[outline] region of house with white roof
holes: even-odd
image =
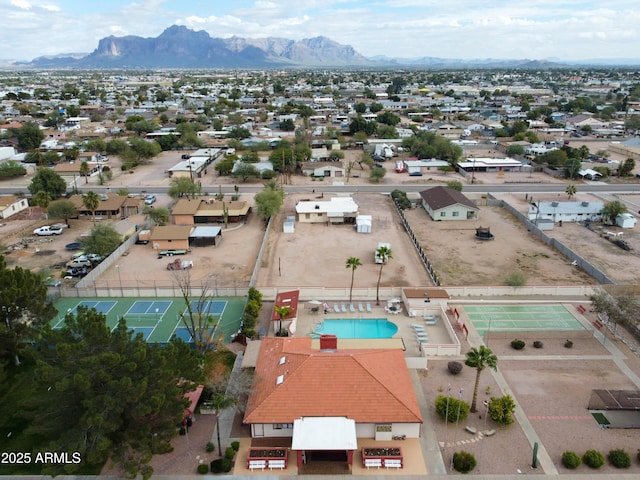
[[[554,201],[550,202],[540,202],[529,204],[528,219],[537,225],[541,222],[579,222],[587,220],[592,221],[602,221],[602,216],[601,212],[604,207],[604,203],[596,201],[577,201],[561,202]]]
[[[317,223],[340,224],[355,224],[355,220],[358,214],[358,206],[352,197],[333,197],[326,201],[301,201],[296,204],[296,211],[299,223]]]

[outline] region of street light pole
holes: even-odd
[[[119,284],[121,293],[121,297],[124,297],[123,290],[122,281],[121,279],[119,265],[115,265],[115,267],[118,273]]]
[[[482,402],[485,407],[485,411],[484,426],[483,432],[486,432],[487,428],[487,421],[488,413],[489,401],[486,400]],[[480,471],[482,460],[484,445],[486,437],[483,436],[481,442],[481,447],[478,465],[478,470],[480,473]]]
[[[159,308],[156,308],[155,311],[155,322],[157,326],[158,320],[158,316]]]

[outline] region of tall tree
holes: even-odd
[[[47,192],[54,200],[64,195],[67,189],[67,185],[64,179],[59,174],[48,168],[44,168],[40,167],[37,171],[28,187],[28,189],[32,195],[36,195],[38,192],[43,191]]]
[[[284,200],[284,191],[275,182],[271,181],[266,184],[263,190],[256,194],[255,199],[257,216],[263,219],[267,223],[272,216],[276,215],[281,210]]]
[[[88,177],[90,170],[89,165],[87,161],[82,161],[80,165],[79,170],[80,175],[85,177],[85,184],[88,184]]]
[[[356,269],[360,266],[362,266],[360,259],[356,257],[349,257],[346,261],[345,267],[351,269],[351,280],[349,298],[349,302],[353,301],[352,300],[352,292],[354,281],[354,277]]]
[[[220,456],[224,456],[221,449],[221,443],[219,422],[219,418],[222,412],[227,409],[236,405],[238,402],[237,398],[232,396],[228,396],[223,393],[217,393],[212,396],[209,402],[215,413],[216,417],[216,428],[218,448]]]
[[[481,372],[487,367],[497,370],[497,357],[490,349],[483,345],[481,345],[477,348],[472,348],[466,355],[466,359],[465,364],[468,366],[476,369],[476,376],[473,395],[473,398],[470,410],[472,412],[477,412],[477,399]]]
[[[119,465],[129,479],[139,475],[147,480],[154,471],[148,464],[153,454],[170,451],[170,441],[177,434],[176,426],[183,420],[184,410],[188,403],[183,395],[201,381],[200,363],[195,352],[184,342],[174,340],[165,346],[147,343],[141,335],[132,333],[123,317],[115,328],[108,326],[104,315],[81,306],[76,315],[66,314],[64,326],[60,329],[45,328],[39,343],[57,347],[40,349],[35,378],[43,394],[29,401],[35,404],[29,425],[23,432],[25,439],[42,451],[61,451],[78,452],[82,460],[79,464],[51,464],[43,469],[43,474],[78,473],[84,468],[101,466],[110,459]],[[43,439],[53,439],[42,446]]]
[[[49,192],[43,191],[39,191],[33,196],[32,203],[37,206],[45,210],[47,210],[52,200],[51,196]]]
[[[83,197],[82,203],[84,207],[92,213],[93,222],[95,223],[95,212],[99,206],[100,200],[99,196],[93,191],[88,191]]]
[[[216,330],[217,326],[215,317],[208,311],[212,295],[211,280],[209,276],[201,285],[197,296],[194,292],[192,282],[191,272],[188,268],[184,270],[172,270],[173,281],[176,283],[185,302],[185,307],[179,315],[181,323],[187,330],[194,343],[194,347],[197,352],[202,354],[215,348],[218,342],[216,335]]]
[[[567,186],[565,192],[567,195],[569,200],[573,199],[572,198],[577,192],[576,186],[572,184],[571,184]]]
[[[69,218],[77,218],[79,214],[77,207],[69,200],[57,200],[49,205],[48,210],[48,214],[49,218],[55,219],[59,219],[64,220],[68,227],[69,225]]]
[[[618,200],[614,200],[605,204],[603,208],[600,213],[601,213],[604,222],[610,222],[611,224],[615,224],[617,217],[622,214],[627,212],[627,208],[625,204]]]
[[[0,357],[12,357],[15,364],[19,364],[19,352],[25,343],[33,338],[35,332],[55,316],[55,310],[47,297],[47,288],[39,275],[21,267],[7,268],[4,256],[0,256],[0,313],[2,317],[0,323]]]
[[[93,226],[88,236],[82,236],[82,246],[85,252],[91,252],[106,257],[112,253],[122,242],[122,236],[115,229],[112,224],[106,223],[101,223]]]
[[[380,245],[376,250],[375,254],[377,258],[381,259],[379,274],[377,282],[376,295],[376,305],[379,305],[379,290],[381,281],[382,269],[386,264],[388,260],[392,258],[392,252],[390,248],[384,245]]]
[[[169,196],[174,199],[177,199],[183,196],[194,198],[201,192],[201,187],[197,184],[190,178],[186,177],[173,177],[170,182],[170,187],[168,191]]]
[[[289,306],[275,306],[274,309],[277,314],[278,314],[279,318],[279,326],[278,333],[275,335],[282,335],[282,322],[284,318],[285,318],[289,315],[291,307]]]

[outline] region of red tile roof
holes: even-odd
[[[289,306],[290,308],[288,315],[283,318],[284,320],[296,318],[297,314],[299,297],[299,290],[294,290],[296,291],[281,292],[277,294],[275,302],[275,307]],[[272,321],[279,321],[280,319],[279,315],[274,309],[272,313]]]
[[[381,423],[386,422],[409,423],[422,422],[422,418],[402,349],[341,350],[328,352],[312,349],[310,337],[284,338],[268,337],[263,339],[257,364],[254,383],[244,418],[244,423],[293,423],[294,419],[306,416],[345,416],[359,423]],[[278,376],[283,376],[281,383],[277,384]]]

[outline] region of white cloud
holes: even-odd
[[[11,5],[23,9],[30,9],[31,7],[31,3],[25,0],[11,0]]]

